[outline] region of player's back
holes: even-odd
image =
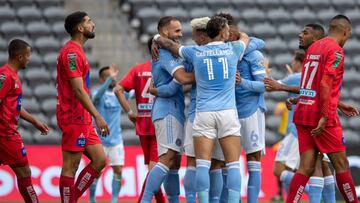
[[[241,47],[236,49],[239,43],[235,45],[231,43],[217,42],[213,42],[203,46],[194,46],[189,50],[189,54],[182,54],[190,56],[184,58],[189,59],[194,66],[197,90],[196,105],[196,112],[202,112],[217,111],[231,109],[235,109],[235,83],[236,65],[239,58],[243,51]],[[185,47],[183,52],[188,52]]]
[[[172,74],[179,68],[184,68],[184,60],[180,58],[176,58],[172,56],[170,52],[164,49],[159,49],[159,61],[152,61],[152,74],[153,80],[155,87],[160,87],[158,86],[169,84],[173,79]],[[156,97],[153,107],[152,113],[152,117],[153,121],[163,118],[167,115],[170,114],[176,117],[182,124],[185,120],[184,109],[185,108],[183,91],[180,85],[177,90],[177,93],[172,96],[168,97]]]
[[[18,134],[17,127],[18,129],[18,121],[20,114],[21,109],[22,91],[22,86],[19,78],[16,72],[9,67],[8,65],[4,65],[4,66],[0,68],[0,101],[1,99],[0,106],[0,136],[4,136],[11,137]]]
[[[329,116],[327,124],[330,126],[340,124],[339,118],[336,110],[340,95],[340,89],[342,82],[342,78],[344,71],[344,53],[342,48],[331,38],[327,37],[317,41],[310,46],[307,51],[303,63],[300,91],[300,98],[295,111],[294,120],[296,124],[316,126],[321,116],[320,111],[321,107],[320,98],[320,82],[325,74],[332,75],[332,84],[329,107]]]
[[[91,124],[92,119],[90,113],[85,109],[77,98],[70,84],[70,78],[80,77],[83,79],[84,89],[89,95],[90,77],[90,67],[83,50],[81,46],[72,40],[71,40],[64,45],[64,47],[60,51],[57,61],[57,80],[56,78],[58,95],[57,98],[57,120],[60,125],[65,124],[84,124],[86,125]]]

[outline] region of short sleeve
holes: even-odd
[[[84,69],[84,60],[82,56],[82,55],[75,51],[69,51],[62,56],[63,63],[65,71],[64,70],[65,75],[69,78],[82,77]]]
[[[178,69],[183,68],[184,68],[184,59],[180,58],[181,57],[176,58],[171,55],[170,53],[167,53],[162,56],[159,57],[164,59],[162,61],[166,62],[167,63],[163,63],[162,66],[172,77],[173,75]]]
[[[190,62],[192,62],[192,61],[194,54],[194,46],[181,46],[179,49],[179,53],[180,57]]]
[[[328,54],[326,58],[324,70],[324,74],[333,75],[335,74],[338,67],[343,63],[344,59],[344,53],[342,49],[338,47],[332,47],[328,52]]]
[[[265,59],[261,53],[257,51],[256,52],[256,53],[251,61],[251,73],[253,76],[262,75],[266,75],[265,66]]]
[[[125,76],[119,83],[119,85],[121,85],[127,92],[131,90],[132,89],[134,89],[135,83],[134,85],[135,75],[135,71],[136,67],[133,67]]]
[[[231,45],[235,54],[236,54],[239,60],[239,62],[242,58],[245,52],[246,46],[244,42],[242,41],[235,41],[231,42]]]
[[[11,88],[12,82],[12,78],[8,75],[4,73],[0,73],[0,100],[2,100],[4,98]]]
[[[279,83],[287,85],[292,85],[293,84],[292,80],[293,82],[293,77],[291,77],[291,75],[288,76],[280,80],[278,80]]]

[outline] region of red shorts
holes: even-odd
[[[314,137],[311,135],[311,131],[315,128],[314,126],[296,125],[298,134],[299,148],[300,154],[305,151],[311,149],[315,148],[319,151],[323,153],[328,153],[345,151],[346,149],[343,139],[342,127],[340,126],[336,126],[326,127],[322,134],[318,136]]]
[[[143,151],[144,157],[144,162],[147,166],[151,160],[152,161],[156,163],[158,160],[158,156],[157,145],[156,136],[139,136],[141,146]]]
[[[12,167],[23,167],[27,165],[28,165],[28,160],[25,148],[19,134],[19,138],[0,138],[0,164],[8,165]]]
[[[81,152],[84,151],[86,146],[88,145],[101,144],[101,141],[96,131],[94,126],[92,124],[88,125],[83,125],[72,124],[68,125],[59,125],[60,130],[61,128],[62,134],[62,150],[65,151]]]

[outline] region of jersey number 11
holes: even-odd
[[[204,64],[205,62],[207,66],[208,75],[208,79],[210,80],[214,80],[214,76],[213,65],[212,59],[207,58],[203,60]],[[221,58],[218,58],[218,63],[219,61],[222,65],[223,69],[223,77],[224,79],[228,79],[229,78],[228,71],[228,63],[227,58],[223,57],[219,57]]]

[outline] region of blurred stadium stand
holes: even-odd
[[[319,23],[326,25],[329,19],[340,12],[349,16],[353,24],[353,35],[345,46],[346,58],[346,69],[342,91],[342,100],[358,105],[360,97],[360,88],[354,88],[360,84],[360,0],[220,0],[107,0],[116,3],[118,11],[122,13],[119,28],[130,25],[130,30],[123,31],[122,35],[135,35],[143,47],[149,37],[156,33],[157,21],[162,15],[172,15],[177,17],[183,22],[184,44],[193,44],[191,37],[191,29],[189,22],[193,17],[210,16],[221,11],[228,12],[233,15],[241,30],[246,32],[250,35],[264,39],[267,44],[263,52],[270,60],[272,68],[271,76],[277,79],[283,78],[286,74],[285,64],[291,63],[292,54],[298,43],[297,37],[303,26],[308,23]],[[0,64],[6,63],[7,57],[7,44],[13,37],[21,37],[30,43],[34,48],[32,57],[28,69],[19,73],[22,79],[24,100],[23,105],[31,112],[48,123],[53,130],[49,136],[43,137],[30,125],[25,122],[20,122],[20,131],[25,143],[30,144],[54,144],[60,142],[60,133],[57,128],[55,115],[56,93],[55,85],[56,73],[56,60],[59,49],[69,38],[63,27],[66,12],[63,0],[0,0]],[[277,130],[278,119],[272,116],[273,110],[277,102],[286,99],[287,93],[276,93],[266,94],[267,105],[269,109],[267,117],[267,143],[272,144],[280,139]],[[360,145],[360,138],[358,134],[360,127],[360,118],[347,119],[342,115],[341,119],[344,126],[344,135],[349,145]],[[87,45],[86,49],[91,67],[91,76],[92,86],[96,85],[98,78],[97,71],[98,63],[94,60],[93,54],[101,59],[106,52],[99,51],[94,54],[91,46]],[[123,137],[127,144],[137,144],[134,127],[123,113],[122,118]],[[127,44],[121,51],[127,53],[121,59],[126,60],[130,54],[139,54],[129,49],[137,46]],[[143,48],[138,51],[145,55]],[[110,17],[119,16],[113,13]],[[133,61],[133,65],[141,61]]]

